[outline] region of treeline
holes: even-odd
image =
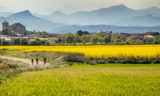
[[[80,44],[78,43],[85,44],[112,44],[117,45],[115,44],[120,45],[134,45],[151,44],[160,44],[160,36],[159,34],[155,34],[154,37],[156,38],[129,38],[129,36],[124,36],[121,34],[112,34],[112,32],[108,33],[104,32],[92,33],[90,33],[86,31],[81,31],[81,30],[74,34],[72,33],[68,33],[65,35],[59,35],[58,39],[56,41],[57,44]]]
[[[28,36],[28,39],[22,37],[18,37],[10,42],[11,41],[5,41],[1,39],[0,42],[1,45],[37,45],[95,45],[99,44],[104,45],[135,45],[152,44],[160,44],[160,36],[159,32],[149,32],[149,33],[148,37],[144,37],[148,35],[146,34],[136,34],[118,33],[106,32],[89,33],[88,31],[84,31],[80,30],[75,33],[76,34],[71,33],[63,34],[54,34],[48,33],[44,31],[45,32],[36,32],[33,34],[31,34],[35,36],[34,37],[33,36],[31,40]],[[14,37],[13,34],[11,34],[7,33],[7,30],[4,30],[5,35],[11,36]],[[38,39],[41,38],[43,39]],[[26,36],[27,38],[27,35]]]
[[[11,43],[10,41],[6,41],[0,40],[0,44],[5,46],[6,45],[21,45],[26,46],[29,45],[27,46],[31,45],[29,46],[43,45],[50,45],[48,41],[44,40],[41,40],[37,38],[37,39],[33,41],[29,41],[28,39],[22,38],[16,38],[18,39],[14,39]]]

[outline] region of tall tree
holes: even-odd
[[[72,33],[68,33],[66,36],[66,40],[65,38],[66,43],[74,43],[75,41],[74,35]]]

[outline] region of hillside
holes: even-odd
[[[137,26],[133,27],[132,26],[126,27],[128,26],[124,27],[126,26],[120,26],[104,25],[88,25],[84,26],[76,25],[72,25],[68,26],[64,26],[59,28],[51,29],[53,30],[49,32],[56,33],[63,33],[72,32],[74,33],[78,31],[76,30],[83,30],[91,32],[95,32],[106,31],[113,31],[113,33],[141,33],[153,31],[154,32],[158,32],[160,31],[160,27],[159,26],[155,27],[141,27],[143,26],[135,27]]]
[[[160,8],[154,7],[149,7],[151,8],[147,8],[139,10],[141,12],[142,12],[147,15],[151,15],[156,17],[160,17]]]
[[[12,24],[17,22],[21,23],[26,26],[27,30],[33,30],[42,31],[46,30],[44,31],[49,31],[50,29],[58,27],[63,26],[63,24],[57,23],[52,22],[35,16],[33,16],[31,12],[27,10],[24,11],[20,12],[10,15],[9,17],[3,18],[0,19],[1,22],[5,20],[3,19],[5,19]]]
[[[160,26],[160,17],[155,17],[151,15],[147,15],[143,16],[135,16],[123,19],[117,21],[112,24],[115,25],[128,26],[128,25],[131,26]]]

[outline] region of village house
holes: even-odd
[[[144,39],[144,35],[142,34],[132,34],[126,38],[128,39],[139,40],[143,40]]]
[[[0,38],[1,40],[10,42],[14,39],[13,38],[6,35],[0,35]]]
[[[130,34],[126,33],[120,33],[119,36],[120,34],[120,39],[124,41],[125,41]]]
[[[146,35],[157,36],[160,34],[159,32],[147,32],[143,35]]]
[[[155,39],[155,36],[150,35],[146,35],[145,34],[144,39]]]

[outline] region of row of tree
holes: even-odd
[[[62,43],[73,44],[80,43],[87,44],[85,43],[94,44],[124,44],[131,45],[136,44],[134,45],[149,44],[160,44],[160,36],[157,35],[153,40],[153,38],[147,39],[135,39],[127,38],[124,40],[122,39],[120,34],[114,34],[102,32],[91,34],[89,32],[83,31],[79,31],[75,34],[71,33],[68,33],[64,36],[59,36],[58,41],[57,39],[56,43]]]
[[[85,31],[80,30],[76,32],[78,33],[72,34],[74,33],[60,34],[51,34],[44,31],[45,32],[39,32],[35,33],[36,36],[45,38],[49,38],[49,36],[55,36],[52,38],[59,38],[53,41],[49,41],[37,39],[33,41],[30,41],[24,38],[19,38],[15,39],[11,42],[3,41],[2,43],[0,39],[0,44],[3,45],[50,45],[51,43],[51,45],[55,44],[53,42],[55,41],[56,44],[80,44],[78,43],[85,44],[122,44],[133,45],[150,44],[160,44],[160,36],[158,32],[155,35],[154,33],[155,38],[146,38],[140,39],[138,38],[134,39],[126,37],[125,36],[125,40],[121,34],[112,34],[112,32],[108,33],[104,32],[92,33]],[[9,34],[11,35],[12,34],[7,32],[9,31],[6,30],[1,31],[4,32],[6,35]]]
[[[21,45],[25,46],[29,45],[33,46],[40,45],[50,45],[48,41],[37,39],[34,41],[30,41],[24,38],[16,38],[18,39],[14,39],[12,42],[8,41],[0,40],[0,44],[3,45]]]

